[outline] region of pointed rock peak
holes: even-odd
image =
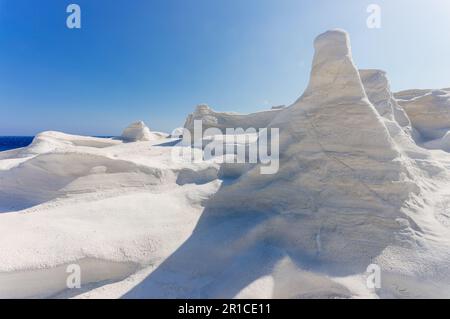
[[[319,95],[326,98],[325,102],[338,99],[342,101],[343,98],[361,99],[366,97],[357,68],[354,64],[352,59],[350,41],[348,34],[344,31],[340,30],[332,30],[319,35],[315,40],[314,45],[315,51],[309,85],[302,98]]]
[[[319,57],[323,58],[330,57],[344,57],[350,55],[350,39],[348,34],[345,30],[338,29],[327,31],[317,36],[314,42],[314,47],[316,51],[321,53]]]
[[[280,128],[280,152],[295,153],[302,143],[301,150],[322,151],[326,153],[341,154],[345,158],[350,153],[364,154],[377,159],[386,160],[391,160],[399,156],[394,143],[382,118],[367,97],[360,75],[351,58],[349,37],[343,30],[333,30],[318,36],[315,42],[315,52],[309,86],[300,99],[291,107],[284,110],[270,123],[269,127]]]

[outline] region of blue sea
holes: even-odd
[[[0,136],[0,152],[24,147],[30,145],[33,140],[34,136]],[[112,138],[115,136],[95,136],[93,137],[104,138]]]
[[[0,151],[5,151],[14,149],[28,146],[32,141],[34,137],[32,136],[0,136]]]

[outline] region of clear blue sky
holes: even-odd
[[[327,29],[344,28],[350,33],[355,61],[359,68],[379,68],[387,71],[394,90],[413,88],[437,88],[450,86],[450,0],[369,0],[104,0],[0,0],[0,135],[32,135],[43,130],[55,130],[88,135],[117,135],[131,121],[142,119],[153,129],[166,131],[183,124],[185,117],[198,103],[206,103],[218,110],[248,113],[279,104],[290,104],[301,94],[307,83],[313,51],[312,44],[314,37]],[[71,30],[66,27],[66,6],[71,3],[78,3],[82,10],[82,30]],[[382,9],[382,29],[366,28],[367,5],[376,2]]]

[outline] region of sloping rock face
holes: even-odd
[[[442,89],[440,90],[410,90],[399,92],[394,95],[397,100],[399,105],[403,107],[411,121],[412,125],[421,135],[423,141],[427,141],[442,138],[450,129],[450,89]]]
[[[123,132],[121,136],[123,140],[132,142],[139,141],[150,141],[158,139],[159,137],[151,132],[149,128],[147,127],[143,121],[139,121],[134,123],[133,123],[126,128]]]
[[[370,70],[359,70],[359,71],[364,88],[369,100],[375,107],[380,115],[387,119],[396,121],[407,133],[411,133],[411,123],[406,113],[400,105],[398,104],[390,90],[390,85],[387,77],[385,71],[372,69]]]
[[[393,94],[390,89],[390,84],[385,72],[381,70],[371,69],[369,70],[359,70],[360,76],[367,96],[369,100],[381,116],[384,124],[387,128],[391,137],[393,138],[394,142],[404,148],[417,149],[416,141],[420,141],[421,139],[420,133],[414,128],[412,126],[408,116],[402,107],[397,102]]]
[[[269,215],[264,236],[280,244],[285,244],[297,252],[331,261],[338,261],[354,265],[367,263],[388,245],[396,241],[399,234],[408,234],[410,225],[408,218],[402,211],[405,203],[419,191],[408,168],[377,111],[367,98],[359,73],[352,60],[348,35],[339,29],[321,34],[314,42],[315,52],[309,86],[301,98],[293,105],[279,113],[268,127],[280,129],[280,167],[278,173],[271,175],[261,175],[259,167],[255,167],[231,185],[223,188],[209,203],[209,208],[220,215],[231,212],[242,213],[262,213]],[[406,235],[402,244],[410,242]]]
[[[195,119],[196,120],[201,120],[203,131],[209,128],[219,128],[224,134],[227,127],[228,128],[241,128],[245,130],[249,128],[253,128],[258,129],[267,127],[269,124],[281,110],[283,108],[278,108],[267,111],[258,112],[249,114],[242,114],[219,112],[213,110],[208,106],[204,104],[197,106],[195,112],[189,115],[186,120],[184,127],[193,133]]]

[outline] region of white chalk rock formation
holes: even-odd
[[[241,128],[245,130],[249,128],[255,128],[255,129],[268,127],[268,125],[283,108],[280,108],[248,114],[240,114],[229,112],[217,112],[213,110],[207,105],[203,104],[198,105],[194,113],[188,115],[184,127],[192,132],[194,127],[194,120],[201,120],[203,131],[209,128],[219,128],[224,134],[226,129],[227,128]]]
[[[411,130],[411,123],[406,113],[400,105],[398,104],[390,90],[390,85],[385,72],[381,70],[369,69],[367,70],[359,70],[359,71],[363,85],[370,102],[374,105],[380,115],[389,120],[395,120],[408,134]]]
[[[383,121],[395,143],[404,147],[417,150],[417,146],[414,142],[421,139],[419,133],[412,126],[407,114],[397,102],[390,89],[390,84],[385,72],[380,70],[370,69],[372,70],[359,70],[362,82],[367,96],[369,100],[374,106],[381,116]]]
[[[269,214],[265,236],[279,243],[288,245],[293,251],[312,256],[319,256],[325,260],[356,264],[364,264],[397,239],[398,234],[408,234],[409,220],[401,211],[407,201],[419,190],[380,116],[374,106],[368,100],[359,73],[352,60],[348,35],[339,29],[319,35],[314,43],[315,53],[309,85],[301,98],[293,105],[278,114],[268,127],[280,128],[280,167],[278,173],[271,175],[261,175],[258,165],[231,185],[223,188],[210,202],[210,209],[219,215],[229,212]],[[410,243],[407,237],[402,243]]]
[[[396,93],[395,97],[400,105],[403,107],[411,121],[413,127],[421,134],[423,141],[427,141],[442,138],[450,129],[450,89],[444,89],[440,90],[409,90]]]
[[[99,149],[109,147],[120,143],[121,142],[110,138],[100,138],[75,135],[54,131],[47,131],[37,134],[34,138],[31,144],[27,147],[20,150],[18,154],[19,156],[23,157],[54,152],[63,152],[75,146],[84,147],[95,148]]]
[[[152,141],[161,138],[161,136],[150,131],[150,130],[145,124],[142,120],[137,122],[133,123],[126,128],[123,132],[121,136],[122,139],[126,141],[132,142],[139,141]]]
[[[227,164],[221,166],[211,161],[174,161],[174,150],[192,150],[191,146],[180,145],[169,140],[165,143],[124,143],[118,139],[101,139],[48,132],[38,135],[31,146],[0,154],[0,298],[72,297],[83,298],[359,298],[450,298],[450,188],[450,155],[443,152],[433,152],[417,147],[400,126],[389,104],[393,105],[386,84],[379,73],[363,74],[363,83],[351,57],[349,39],[345,32],[337,30],[324,33],[315,40],[316,50],[309,88],[294,105],[273,113],[268,128],[280,128],[280,153],[279,170],[271,175],[261,175],[261,164]],[[74,262],[82,266],[83,291],[66,290],[66,267]],[[196,112],[213,124],[248,124],[248,117],[241,123],[202,107]],[[372,263],[381,267],[381,289],[369,289],[366,279]],[[149,134],[142,123],[131,127],[124,135],[137,139]],[[239,138],[235,142],[243,145],[248,140]],[[223,140],[223,135],[208,138]],[[255,126],[266,126],[255,120]]]

